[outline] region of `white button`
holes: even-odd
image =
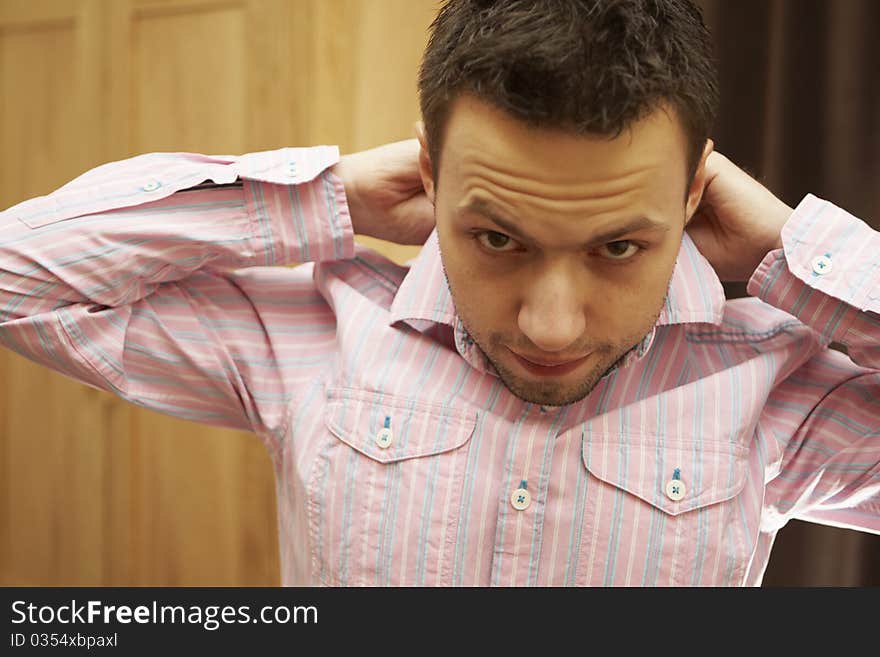
[[[830,273],[833,267],[830,257],[823,255],[812,258],[811,265],[813,272],[819,275],[824,275]]]
[[[379,447],[383,449],[390,447],[393,441],[393,436],[392,432],[390,428],[383,427],[379,431],[376,436],[376,442]]]
[[[686,487],[680,479],[672,479],[666,485],[666,494],[672,501],[678,501],[685,497],[686,491]]]
[[[162,184],[154,180],[149,182],[142,186],[141,190],[148,192],[154,191],[160,188]]]
[[[520,487],[515,490],[511,496],[511,503],[514,508],[521,511],[526,509],[530,504],[531,499],[529,491],[525,488]]]

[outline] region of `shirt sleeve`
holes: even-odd
[[[334,316],[314,287],[309,265],[293,268],[274,266],[354,257],[354,238],[342,181],[328,169],[340,159],[337,146],[309,148],[290,148],[238,156],[211,156],[189,153],[151,153],[97,167],[47,195],[25,201],[0,213],[0,343],[24,357],[95,388],[106,390],[138,405],[170,415],[207,424],[256,432],[270,447],[283,432],[287,406],[299,383],[311,378],[324,360],[335,330]]]
[[[848,356],[826,348],[795,374],[803,383],[789,401],[791,409],[806,407],[807,411],[788,440],[779,472],[767,488],[768,504],[784,515],[831,525],[880,533],[880,340],[880,234],[864,222],[828,202],[809,194],[798,206],[782,230],[783,248],[769,253],[750,279],[747,292],[794,316],[815,331],[825,345],[842,344]]]

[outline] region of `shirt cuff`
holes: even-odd
[[[244,155],[238,160],[239,176],[243,183],[246,208],[251,221],[256,254],[262,265],[283,265],[305,262],[318,262],[353,258],[355,253],[354,233],[343,182],[328,169],[339,161],[339,151],[337,146],[318,146],[309,148],[287,148]]]
[[[830,203],[808,194],[797,207],[782,229],[783,249],[774,250],[767,254],[748,282],[747,292],[794,316],[817,331],[830,342],[842,340],[862,310],[880,311],[880,269],[876,256],[880,248],[880,234],[859,219]]]

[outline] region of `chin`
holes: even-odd
[[[587,374],[571,380],[565,378],[554,380],[531,379],[514,373],[511,369],[505,366],[500,366],[493,362],[501,380],[510,392],[519,399],[529,403],[553,406],[565,406],[581,401],[590,394],[607,372],[608,368],[603,365],[597,365]]]

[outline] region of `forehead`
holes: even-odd
[[[460,195],[494,196],[488,200],[501,204],[532,205],[538,210],[549,203],[554,211],[599,214],[635,203],[676,204],[683,200],[686,187],[686,141],[683,129],[672,110],[657,109],[615,137],[592,135],[577,135],[563,131],[532,128],[483,101],[468,94],[457,99],[449,116],[441,161],[440,178]]]

